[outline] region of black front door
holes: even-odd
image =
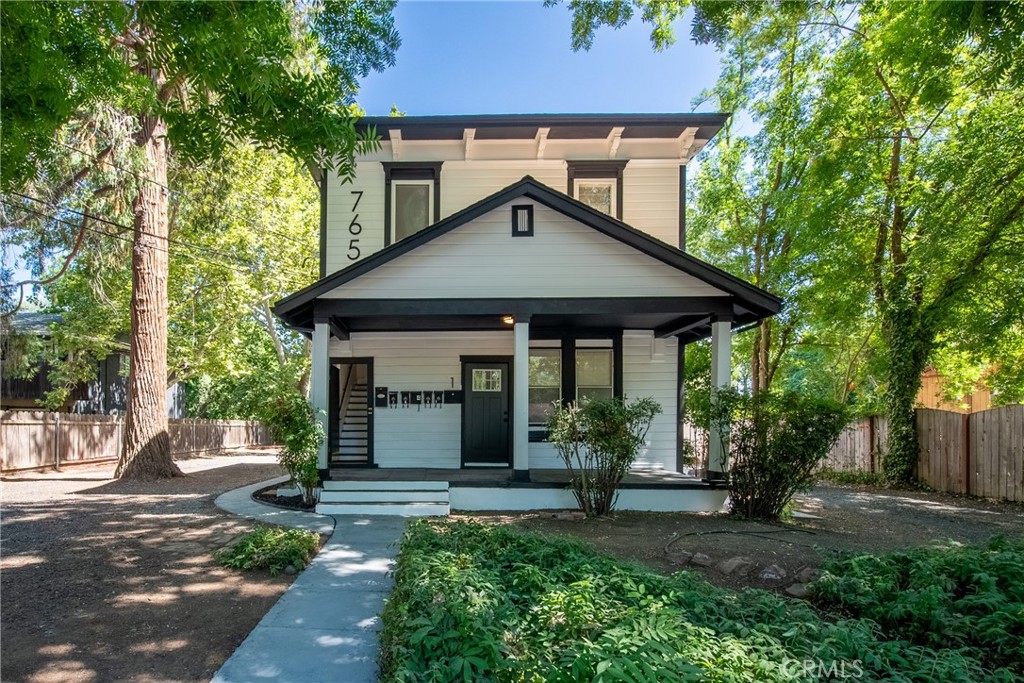
[[[507,359],[493,361],[483,360],[463,361],[463,418],[462,463],[468,466],[479,465],[506,466],[510,465],[510,404],[511,362]]]

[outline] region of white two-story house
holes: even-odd
[[[677,474],[680,451],[681,359],[685,343],[712,337],[715,386],[729,383],[731,331],[777,313],[780,299],[685,253],[686,165],[722,127],[726,114],[602,114],[598,115],[503,115],[364,118],[359,125],[375,129],[382,141],[379,151],[358,156],[353,179],[343,181],[331,171],[321,177],[321,280],[277,303],[276,313],[288,325],[312,335],[312,401],[324,421],[328,437],[319,458],[326,484],[320,506],[327,511],[366,511],[378,503],[400,512],[426,512],[460,508],[523,509],[572,506],[560,458],[546,439],[544,423],[553,403],[608,396],[653,397],[661,406],[636,467],[646,474],[628,482],[618,505],[641,509],[718,509],[725,495],[706,481],[725,468],[720,446],[712,439],[707,478],[685,478]]]

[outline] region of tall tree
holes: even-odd
[[[315,167],[336,168],[343,177],[352,171],[354,152],[363,141],[355,131],[353,111],[348,105],[358,77],[392,63],[398,40],[391,17],[394,0],[327,2],[310,5],[286,2],[139,2],[4,3],[0,8],[2,27],[3,105],[2,189],[15,190],[30,181],[37,161],[63,153],[57,134],[62,127],[103,102],[129,118],[135,177],[130,193],[133,218],[129,395],[124,442],[116,476],[149,478],[180,475],[170,455],[164,389],[167,377],[168,157],[172,145],[184,159],[198,161],[217,157],[235,141],[254,140],[282,151]],[[111,152],[103,147],[94,154],[95,161],[71,176],[80,181]],[[62,198],[57,191],[48,200],[55,203]]]

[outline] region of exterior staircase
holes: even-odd
[[[323,488],[316,511],[323,514],[350,515],[443,516],[450,514],[449,485],[448,481],[374,481],[328,480],[323,483]]]
[[[368,389],[366,384],[358,384],[353,386],[340,420],[340,429],[336,441],[333,445],[330,461],[332,465],[365,465],[369,462],[368,447]]]

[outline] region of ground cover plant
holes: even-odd
[[[272,575],[276,575],[289,566],[301,571],[311,560],[319,549],[319,535],[313,532],[297,529],[289,529],[260,525],[242,537],[230,547],[219,554],[218,559],[224,566],[239,569],[267,569]]]
[[[697,575],[685,571],[667,577],[595,553],[574,542],[548,538],[511,529],[464,522],[432,522],[421,520],[408,526],[396,568],[394,592],[383,614],[381,680],[390,683],[409,681],[748,681],[752,682],[815,681],[844,676],[861,681],[925,682],[1012,681],[1020,677],[1019,664],[996,665],[984,651],[963,647],[954,641],[929,646],[889,634],[868,618],[819,614],[811,604],[756,590],[733,592],[713,587]]]
[[[1010,668],[1019,677],[1024,676],[1024,545],[998,537],[983,546],[949,544],[882,555],[861,555],[832,563],[814,589],[815,602],[831,610],[873,620],[887,637],[898,638],[926,647],[959,647],[985,653],[988,664]]]

